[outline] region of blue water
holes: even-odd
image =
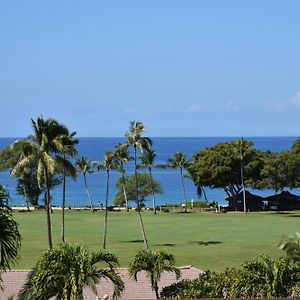
[[[152,138],[153,142],[153,147],[157,155],[156,164],[162,164],[177,151],[183,151],[190,159],[195,152],[220,142],[230,141],[238,138],[226,137],[185,137],[171,138],[165,137],[163,138]],[[161,182],[163,189],[163,194],[157,196],[157,201],[158,205],[182,202],[183,197],[180,182],[179,171],[171,169],[154,169],[153,172],[155,179]],[[93,160],[102,160],[105,151],[111,151],[117,143],[125,141],[123,138],[81,138],[77,148],[81,156],[85,156]],[[79,206],[83,207],[88,205],[88,199],[84,187],[83,177],[80,173],[76,181],[68,179],[67,184],[67,196],[66,200],[67,206]],[[254,143],[254,145],[257,149],[274,151],[289,150],[291,146],[298,137],[249,137]],[[88,186],[92,196],[93,203],[105,202],[105,192],[106,176],[104,172],[96,173],[87,175]],[[11,205],[26,205],[25,200],[20,196],[16,194],[16,179],[11,178],[8,171],[0,173],[0,184],[4,185],[9,190],[11,198]],[[207,195],[209,201],[218,201],[220,205],[228,203],[224,200],[225,192],[221,189],[214,190],[206,189]],[[195,186],[191,180],[185,178],[186,189],[188,199],[199,199],[196,194]],[[115,182],[120,177],[119,173],[115,171],[111,171],[110,194],[110,205],[115,194]],[[52,190],[52,204],[57,206],[61,205],[61,185]],[[0,138],[0,150],[15,141],[17,138]],[[269,195],[274,192],[268,191],[254,191],[260,195]],[[127,173],[133,173],[133,165],[132,163],[127,166]],[[150,198],[146,205],[151,205]],[[41,199],[39,204],[43,204]]]

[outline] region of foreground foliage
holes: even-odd
[[[102,277],[111,281],[114,285],[114,295],[119,296],[124,288],[124,284],[120,276],[116,271],[118,264],[117,257],[108,252],[100,252],[102,251],[91,252],[81,246],[64,243],[45,252],[38,261],[36,265],[29,274],[26,282],[18,297],[19,300],[40,299],[49,299],[56,296],[56,299],[64,299],[68,300],[75,299],[83,299],[83,290],[85,286],[89,286],[97,295],[96,285]],[[98,267],[98,263],[105,263],[108,268],[102,268]]]
[[[175,272],[177,280],[180,276],[180,270],[175,267],[174,264],[175,263],[174,256],[163,251],[158,251],[152,250],[146,249],[148,250],[142,250],[137,253],[134,258],[131,262],[129,268],[129,275],[137,281],[137,274],[142,271],[145,271],[150,281],[151,287],[155,292],[157,299],[159,299],[159,292],[158,283],[160,279],[163,272]]]
[[[21,237],[18,229],[18,225],[12,217],[11,212],[7,205],[8,204],[9,196],[8,192],[0,185],[0,270],[6,270],[10,269],[11,265],[15,262],[18,256],[18,252],[21,246]],[[1,286],[1,275],[0,277],[0,288]]]
[[[167,298],[185,299],[194,298],[253,298],[292,297],[299,295],[300,265],[282,258],[271,259],[269,256],[261,256],[257,259],[246,263],[239,268],[235,268],[227,269],[223,272],[218,272],[206,271],[200,275],[196,280],[184,280],[166,287],[162,289],[161,298]]]

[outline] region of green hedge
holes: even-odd
[[[206,271],[200,274],[198,279],[192,280],[183,280],[179,282],[163,288],[161,295],[162,298],[190,299],[195,298],[253,298],[290,297],[295,297],[300,295],[300,264],[280,258],[272,259],[267,256],[260,256],[255,260],[246,263],[239,268],[235,268],[227,269],[223,272],[218,272]]]

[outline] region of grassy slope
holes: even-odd
[[[143,212],[144,221],[150,247],[163,249],[175,255],[177,265],[192,265],[204,269],[208,268],[218,270],[237,265],[246,260],[254,258],[262,252],[274,256],[278,256],[282,254],[277,248],[279,240],[285,235],[299,231],[299,220],[300,214],[251,213],[246,215],[239,213],[216,214],[212,213],[190,213],[186,214],[174,213],[159,213],[155,216],[150,212]],[[136,212],[109,212],[108,237],[107,245],[109,250],[118,256],[121,266],[127,266],[130,260],[138,250],[143,248],[142,237]],[[19,224],[22,237],[21,261],[14,268],[22,269],[32,267],[42,251],[47,249],[46,222],[45,212],[21,213],[17,212],[13,215]],[[66,241],[87,245],[90,249],[100,249],[102,242],[102,233],[104,212],[76,211],[66,211]],[[60,226],[61,212],[52,213],[54,245],[60,242]]]

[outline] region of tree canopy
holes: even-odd
[[[139,205],[144,205],[146,198],[150,195],[152,195],[152,189],[150,175],[146,173],[138,173],[138,179],[139,201]],[[125,186],[127,194],[127,198],[129,201],[133,201],[137,202],[136,190],[136,186],[135,175],[129,176],[124,176]],[[114,198],[113,202],[118,205],[125,205],[125,200],[123,190],[123,183],[122,178],[119,178],[116,183],[117,192]],[[153,189],[154,193],[162,193],[162,188],[160,183],[153,178],[152,177]]]
[[[234,196],[239,194],[242,189],[242,185],[240,171],[241,160],[239,150],[239,141],[233,141],[231,142],[226,142],[217,144],[211,147],[206,147],[205,149],[198,152],[194,155],[194,162],[189,166],[188,170],[195,184],[201,186],[206,186],[210,188],[223,188],[228,196]],[[260,179],[260,172],[263,165],[263,161],[261,153],[254,148],[251,141],[244,140],[244,145],[243,162],[245,186],[253,184]]]

